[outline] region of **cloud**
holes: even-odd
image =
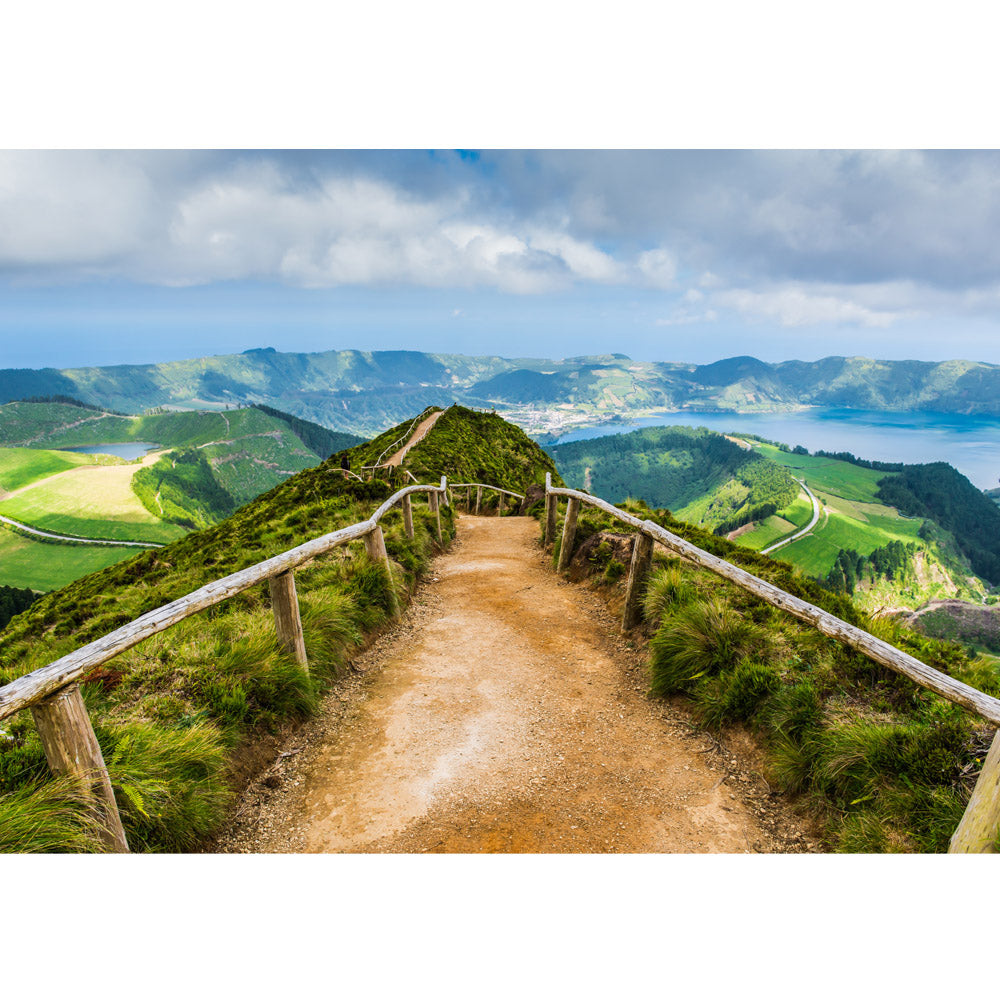
[[[800,288],[791,287],[765,291],[737,289],[722,292],[715,296],[715,301],[750,318],[777,321],[781,326],[792,327],[823,325],[855,325],[884,328],[910,313],[873,309],[842,295],[817,293]]]
[[[10,281],[46,283],[111,279],[177,287],[228,281],[270,282],[305,288],[352,286],[493,289],[523,296],[567,291],[575,286],[618,286],[663,295],[662,322],[692,322],[723,309],[789,327],[838,324],[876,329],[914,315],[996,314],[1000,266],[1000,157],[999,153],[686,151],[486,152],[471,160],[451,153],[306,151],[302,152],[76,152],[0,153],[0,273]],[[704,302],[678,298],[685,287],[705,294]]]

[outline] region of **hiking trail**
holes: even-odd
[[[735,753],[692,725],[681,708],[645,697],[648,683],[641,657],[597,595],[554,574],[537,544],[538,522],[525,517],[462,517],[452,550],[436,559],[428,579],[398,623],[353,663],[355,673],[326,700],[320,715],[292,735],[274,765],[247,788],[231,826],[215,849],[228,852],[488,853],[791,852],[821,849],[800,818],[770,796],[748,739]]]

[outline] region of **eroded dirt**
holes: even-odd
[[[434,572],[398,625],[357,660],[352,678],[328,700],[320,717],[293,736],[274,766],[246,791],[234,825],[218,849],[247,852],[783,852],[820,849],[800,820],[772,794],[757,772],[752,747],[737,753],[691,726],[680,707],[648,699],[642,658],[618,632],[618,623],[592,591],[560,581],[537,546],[538,526],[533,519],[462,516],[458,543],[434,563]]]

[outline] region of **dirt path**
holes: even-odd
[[[409,450],[423,439],[445,411],[438,410],[421,422],[403,447],[386,460],[384,466],[399,466]]]
[[[242,816],[218,849],[258,852],[772,852],[816,849],[797,822],[768,797],[766,786],[710,737],[694,731],[677,709],[645,698],[646,678],[607,610],[590,590],[563,582],[543,564],[534,519],[462,517],[456,547],[435,562],[435,573],[397,627],[355,664],[363,673],[328,702],[321,718],[295,736],[276,766],[248,791],[240,807]]]

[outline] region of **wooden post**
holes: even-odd
[[[398,614],[399,607],[394,588],[391,563],[385,546],[383,533],[380,525],[376,524],[375,528],[364,538],[367,555],[374,562],[382,561],[388,577],[391,599],[391,606],[393,614]]]
[[[436,515],[437,527],[437,536],[439,543],[443,543],[443,537],[441,525],[439,494],[435,489],[429,493],[428,499],[431,512]]]
[[[557,524],[558,508],[558,497],[547,492],[551,485],[551,474],[546,472],[546,523],[544,541],[545,548],[554,545]]]
[[[482,487],[477,485],[476,496],[476,500],[475,513],[477,516],[480,514],[482,497]]]
[[[500,517],[503,515],[504,504],[505,500],[505,495],[498,491],[498,499],[497,516]]]
[[[404,524],[404,529],[407,537],[411,539],[414,537],[411,494],[406,494],[402,500],[402,508]]]
[[[1000,729],[994,736],[991,747],[964,814],[950,842],[948,853],[995,853],[1000,832]]]
[[[289,570],[268,579],[276,631],[279,642],[295,659],[297,663],[308,669],[308,665],[302,629],[293,571]]]
[[[578,499],[574,497],[568,499],[562,537],[557,571],[562,572],[568,568],[572,554],[575,537],[577,519],[580,503]]]
[[[79,780],[86,790],[101,826],[101,838],[110,853],[128,853],[129,849],[106,766],[78,685],[74,684],[30,707],[50,769],[58,776],[69,775]]]
[[[622,631],[626,631],[637,625],[641,617],[641,597],[651,562],[653,539],[640,530],[634,537],[632,556],[626,591],[625,607],[623,613]]]

